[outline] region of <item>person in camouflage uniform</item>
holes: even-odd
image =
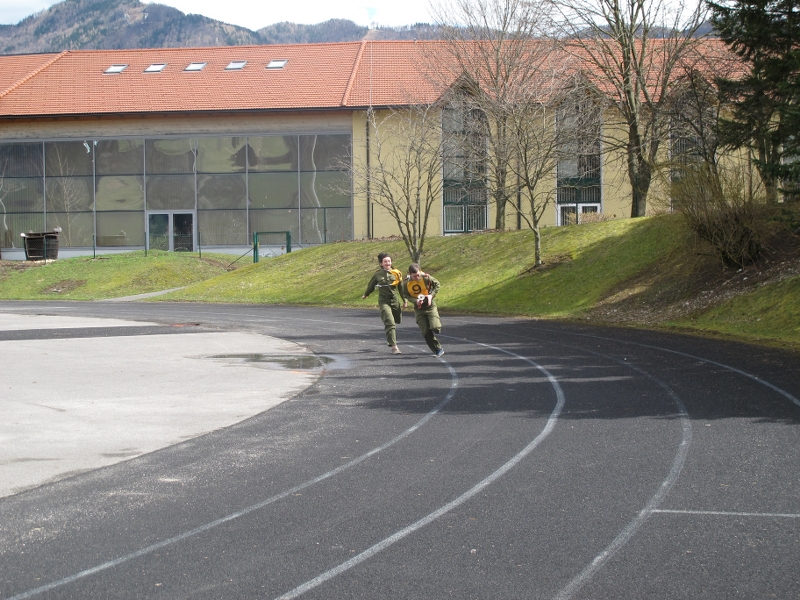
[[[440,288],[440,282],[430,275],[421,271],[420,264],[412,263],[409,268],[408,274],[399,288],[404,300],[409,300],[414,303],[414,310],[417,323],[428,346],[437,357],[443,356],[444,351],[441,344],[434,334],[440,333],[442,325],[435,301],[435,297]]]
[[[377,260],[381,266],[374,274],[368,284],[365,292],[362,296],[362,300],[370,295],[374,290],[378,288],[378,303],[385,329],[387,343],[392,353],[397,354],[401,353],[396,340],[396,325],[401,322],[403,308],[407,307],[407,302],[400,297],[398,288],[403,278],[402,273],[398,270],[392,268],[392,259],[387,253],[380,253]]]

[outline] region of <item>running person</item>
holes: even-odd
[[[414,302],[414,309],[416,320],[423,337],[435,356],[440,357],[444,352],[443,347],[435,335],[440,333],[442,325],[435,301],[435,297],[440,288],[440,282],[427,273],[422,272],[419,263],[412,263],[409,268],[408,273],[401,287],[401,294],[403,298]]]
[[[398,289],[403,278],[401,271],[392,268],[392,259],[387,253],[380,253],[377,258],[381,268],[376,271],[369,282],[365,292],[362,296],[362,300],[370,295],[377,287],[378,291],[378,302],[385,329],[387,343],[392,353],[397,354],[401,353],[396,340],[396,325],[400,323],[402,317],[401,300],[403,304],[403,308],[407,307],[407,302],[400,297],[400,293]]]

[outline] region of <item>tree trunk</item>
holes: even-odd
[[[652,170],[649,164],[634,149],[629,147],[628,150],[628,157],[629,177],[632,187],[632,197],[631,218],[642,217],[646,215],[647,201],[647,197],[652,179]]]

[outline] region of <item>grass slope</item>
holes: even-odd
[[[426,239],[424,270],[429,271],[442,282],[443,290],[436,299],[441,308],[469,312],[531,316],[574,317],[589,309],[614,284],[653,264],[674,249],[676,221],[668,219],[641,219],[604,222],[585,227],[552,228],[545,231],[545,268],[533,272],[533,234],[529,231],[495,232]],[[375,305],[375,296],[362,301],[360,297],[377,264],[377,254],[382,251],[391,254],[397,267],[405,271],[409,261],[401,241],[369,241],[326,245],[266,260],[170,294],[166,299],[195,301],[304,304],[346,306]]]
[[[780,278],[754,271],[732,274],[695,246],[677,215],[619,220],[543,230],[543,266],[533,270],[533,234],[529,231],[488,232],[426,239],[423,267],[443,283],[437,299],[442,311],[478,313],[572,320],[655,328],[672,328],[800,349],[800,251],[783,261]],[[160,253],[111,255],[96,259],[80,258],[61,260],[39,268],[0,272],[0,299],[98,299],[124,296],[186,286],[182,289],[150,300],[315,305],[320,306],[373,307],[377,297],[360,298],[376,267],[378,252],[390,252],[396,266],[405,272],[409,261],[403,242],[393,239],[323,245],[247,265],[243,258],[235,271],[227,270],[233,257]]]
[[[785,346],[800,347],[800,277],[793,277],[775,283],[763,286],[750,293],[739,296],[685,320],[675,322],[675,326],[681,326],[705,332],[721,333],[743,338],[749,341],[762,342],[783,341]]]
[[[88,300],[112,298],[151,292],[187,285],[208,279],[226,272],[224,265],[230,262],[229,257],[204,257],[200,261],[195,255],[150,251],[147,256],[142,252],[108,255],[95,258],[81,257],[54,261],[34,268],[5,270],[0,277],[0,299],[51,300],[55,299]]]

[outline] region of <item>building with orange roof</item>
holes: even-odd
[[[356,190],[345,162],[364,153],[368,109],[383,110],[419,103],[434,103],[443,97],[452,81],[431,75],[430,62],[440,43],[396,41],[290,45],[73,51],[45,55],[0,56],[0,246],[3,258],[25,258],[20,233],[50,231],[59,226],[61,256],[142,249],[239,252],[251,245],[254,233],[289,231],[295,246],[395,235],[397,231],[391,217]],[[568,223],[569,210],[624,216],[630,202],[619,157],[605,157],[592,198],[549,209],[545,225]],[[485,198],[466,206],[442,198],[427,230],[435,236],[489,227],[491,207]],[[469,220],[457,217],[460,210],[471,211]]]

